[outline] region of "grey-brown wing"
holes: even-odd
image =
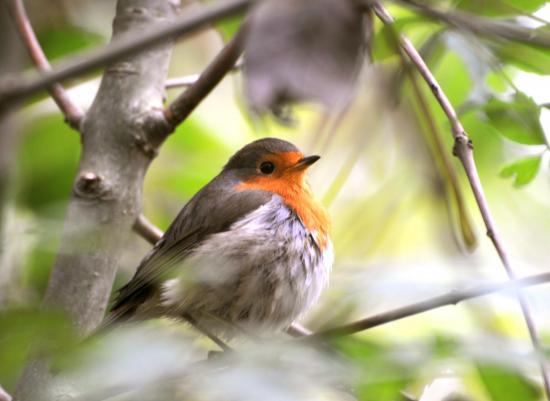
[[[273,195],[267,192],[256,190],[236,191],[224,181],[220,181],[218,176],[194,196],[182,209],[163,237],[146,256],[140,264],[132,280],[120,289],[112,309],[114,313],[119,309],[130,310],[132,305],[137,305],[148,299],[158,286],[162,282],[173,274],[175,269],[190,252],[211,234],[225,231],[237,220],[269,201]]]

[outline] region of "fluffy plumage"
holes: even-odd
[[[293,168],[304,157],[293,144],[275,139],[264,139],[247,145],[232,157],[219,175],[196,194],[184,207],[162,238],[141,262],[133,279],[121,289],[112,309],[111,321],[159,316],[182,317],[190,316],[201,325],[217,333],[231,334],[233,327],[246,327],[251,329],[274,330],[287,327],[316,301],[327,282],[333,259],[332,247],[328,234],[326,214],[313,199],[303,179],[305,168]],[[274,161],[276,168],[268,177],[260,171],[259,165],[266,160]],[[257,182],[263,180],[263,185],[243,185]],[[303,210],[296,210],[298,204]]]

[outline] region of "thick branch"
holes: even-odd
[[[550,282],[550,272],[515,280],[496,283],[484,284],[467,289],[455,291],[402,307],[341,326],[317,332],[306,337],[309,339],[321,339],[345,336],[369,329],[445,306],[454,305],[464,301],[493,293],[512,290],[515,291],[521,287],[538,285]]]
[[[11,11],[21,36],[32,59],[39,71],[46,72],[51,71],[51,67],[48,60],[43,51],[37,39],[27,14],[22,0],[12,0],[11,5]],[[84,114],[80,107],[73,102],[60,84],[54,82],[48,89],[51,96],[64,115],[67,122],[71,127],[78,131]]]
[[[9,104],[20,101],[57,82],[80,75],[91,70],[108,64],[120,59],[131,55],[155,45],[199,29],[214,21],[230,15],[234,15],[245,10],[254,0],[221,0],[214,4],[206,5],[196,12],[183,15],[171,22],[159,24],[153,27],[149,26],[138,35],[127,35],[100,49],[96,49],[86,53],[78,55],[64,61],[59,67],[29,79],[22,74],[5,79],[0,85],[0,110]]]
[[[164,96],[164,85],[171,55],[172,43],[166,42],[158,46],[110,65],[103,76],[98,93],[82,124],[82,153],[66,215],[60,248],[47,287],[44,304],[66,310],[74,325],[83,334],[88,333],[101,322],[106,308],[121,253],[141,206],[143,180],[152,157],[146,148],[147,128],[159,121],[164,122],[161,112]],[[172,0],[119,0],[113,27],[113,40],[122,37],[138,37],[153,24],[167,25],[176,15],[176,2]],[[43,360],[29,365],[18,385],[16,400],[58,399],[54,389],[48,393],[50,383],[47,362]]]
[[[223,78],[226,74],[234,68],[237,61],[242,53],[244,41],[246,34],[246,24],[243,24],[235,35],[201,74],[193,84],[179,96],[165,109],[164,114],[168,122],[173,129],[187,118],[196,107],[211,91]]]
[[[400,35],[400,45],[431,89],[436,99],[450,122],[453,136],[455,141],[453,152],[460,160],[465,171],[488,234],[495,248],[509,279],[514,280],[516,276],[509,260],[508,254],[498,233],[483,190],[473,155],[473,146],[452,105],[428,67],[409,39]],[[542,373],[546,398],[550,401],[550,378],[548,372],[547,363],[541,350],[541,346],[537,330],[526,299],[519,289],[517,292],[517,296],[532,343],[538,354]],[[377,15],[385,24],[393,24],[393,18],[380,3],[376,2],[374,8]]]

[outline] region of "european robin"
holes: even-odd
[[[305,311],[316,302],[327,282],[333,261],[333,251],[329,233],[329,220],[326,211],[314,198],[305,178],[306,170],[321,157],[317,156],[305,157],[293,144],[279,139],[269,138],[251,142],[232,156],[219,174],[196,194],[183,208],[163,236],[141,262],[132,280],[119,290],[109,322],[164,316],[185,319],[214,333],[232,336],[236,327],[274,331],[286,328]]]

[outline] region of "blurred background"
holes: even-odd
[[[10,121],[10,138],[0,151],[8,181],[3,209],[0,266],[0,385],[11,392],[28,355],[28,344],[38,338],[59,356],[60,369],[72,372],[62,379],[77,385],[87,399],[107,399],[113,388],[138,388],[142,399],[214,399],[329,399],[394,400],[406,393],[416,400],[542,400],[540,371],[514,294],[499,293],[398,321],[335,342],[332,354],[319,353],[301,343],[282,342],[260,349],[248,343],[244,348],[235,369],[195,365],[213,345],[183,325],[156,321],[79,347],[62,315],[38,311],[58,245],[66,206],[79,159],[80,139],[66,124],[53,101],[43,94],[29,101]],[[301,323],[313,331],[330,327],[468,286],[507,278],[492,246],[458,160],[452,156],[452,138],[448,122],[420,77],[416,90],[380,23],[376,20],[371,63],[365,63],[352,100],[342,112],[329,114],[315,103],[292,107],[292,124],[282,124],[273,117],[253,117],[248,111],[240,72],[231,73],[163,145],[145,180],[143,214],[164,230],[187,200],[216,174],[235,151],[254,139],[271,135],[292,141],[307,154],[320,154],[323,158],[310,170],[309,183],[330,212],[336,259],[329,288]],[[400,31],[408,35],[421,52],[457,111],[473,143],[477,166],[495,220],[518,276],[548,271],[550,227],[550,196],[548,134],[550,127],[550,51],[518,43],[478,37],[424,17],[401,6],[388,4]],[[53,64],[65,56],[108,43],[115,9],[114,0],[50,0],[25,2],[40,43]],[[239,20],[231,20],[176,43],[168,77],[178,77],[201,72],[238,25]],[[511,1],[457,1],[444,3],[492,19],[510,19],[531,28],[548,29],[550,6],[536,0],[524,5]],[[550,345],[549,285],[525,289],[547,356]],[[134,233],[130,234],[116,280],[115,289],[127,281],[151,245]],[[101,70],[70,81],[69,95],[87,110],[98,88]],[[19,50],[22,70],[34,69],[23,48]],[[173,99],[183,88],[168,89],[168,99]],[[163,385],[177,381],[177,387]]]

